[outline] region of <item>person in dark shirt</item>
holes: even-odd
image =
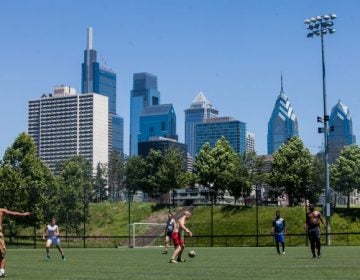
[[[320,212],[315,210],[315,206],[311,203],[309,206],[309,211],[306,215],[306,221],[305,226],[311,246],[311,251],[314,259],[315,258],[317,257],[320,258],[321,254],[320,229],[320,223],[322,223],[324,227],[325,226]],[[315,248],[317,252],[315,254]]]
[[[170,211],[168,214],[168,220],[166,221],[165,230],[165,249],[163,253],[163,254],[167,254],[168,252],[169,245],[171,238],[171,237],[174,227],[175,219],[174,221],[173,215]]]

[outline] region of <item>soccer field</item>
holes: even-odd
[[[360,247],[323,247],[321,259],[312,259],[309,247],[288,247],[285,255],[277,255],[274,248],[255,248],[247,247],[225,248],[195,248],[197,255],[193,260],[186,256],[186,263],[168,264],[170,255],[161,255],[162,248],[141,248],[131,249],[127,248],[113,249],[65,249],[66,261],[62,261],[57,251],[52,249],[52,261],[44,260],[44,250],[36,249],[9,249],[7,255],[6,279],[27,280],[70,279],[68,280],[87,279],[150,279],[154,280],[165,279],[214,279],[218,280],[227,279],[299,279],[303,280],[316,279],[360,279],[360,267],[359,263]]]

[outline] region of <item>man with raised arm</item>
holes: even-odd
[[[6,248],[5,241],[2,226],[3,220],[5,216],[5,215],[18,216],[28,216],[31,214],[28,212],[17,212],[8,210],[4,208],[0,208],[0,277],[4,277],[6,276],[5,271],[5,266],[6,260],[5,262]]]

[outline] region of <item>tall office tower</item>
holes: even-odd
[[[93,30],[90,26],[87,30],[87,47],[84,53],[84,63],[82,63],[82,93],[97,93],[108,97],[109,103],[109,117],[110,123],[109,130],[109,151],[114,150],[123,154],[123,118],[116,114],[116,73],[111,70],[101,66],[97,61],[97,52],[93,48]]]
[[[255,152],[255,135],[254,133],[246,132],[246,152],[248,153]]]
[[[143,112],[144,108],[148,106],[159,105],[160,103],[160,93],[157,88],[157,76],[147,73],[135,73],[133,76],[133,89],[131,90],[130,97],[130,156],[138,155],[138,135],[140,132],[140,116]]]
[[[185,143],[188,148],[188,152],[194,159],[195,155],[195,126],[197,123],[201,123],[210,118],[214,118],[218,117],[218,110],[214,109],[213,107],[204,95],[203,92],[199,92],[195,99],[193,101],[189,108],[185,110]]]
[[[268,154],[272,154],[284,143],[293,137],[298,135],[298,121],[288,98],[285,94],[283,88],[283,78],[281,74],[281,88],[280,93],[276,101],[273,109],[272,114],[268,123],[268,134],[267,136]]]
[[[36,144],[38,156],[46,162],[51,170],[55,170],[56,166],[60,161],[64,161],[75,155],[81,155],[91,163],[95,172],[98,162],[105,164],[108,162],[108,98],[98,94],[85,94],[77,95],[75,89],[64,86],[55,87],[53,94],[44,95],[38,100],[29,101],[28,130],[29,135],[33,138]]]
[[[329,126],[333,129],[330,129],[328,138],[329,158],[329,163],[334,163],[339,155],[342,148],[347,145],[356,144],[356,138],[353,134],[352,124],[352,120],[349,109],[346,105],[339,100],[337,104],[332,108],[331,114],[329,120]]]
[[[140,116],[140,132],[138,135],[138,142],[144,142],[148,141],[152,137],[163,137],[173,139],[177,141],[178,137],[176,133],[176,115],[172,104],[162,104],[160,105],[148,106],[144,108],[142,113]]]
[[[223,136],[229,142],[233,149],[236,153],[241,154],[245,153],[246,149],[246,123],[242,122],[231,117],[221,117],[217,118],[212,118],[204,120],[204,122],[195,124],[195,154],[197,154],[201,149],[203,145],[207,142],[213,147],[219,139]]]

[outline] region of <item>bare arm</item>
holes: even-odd
[[[43,239],[44,241],[47,234],[47,226],[46,226],[43,232]]]
[[[6,209],[3,209],[2,211],[5,215],[20,216],[29,216],[30,214],[30,212],[22,212],[10,211]]]
[[[179,222],[179,226],[191,237],[192,237],[192,233],[185,225],[185,218],[180,218]]]

